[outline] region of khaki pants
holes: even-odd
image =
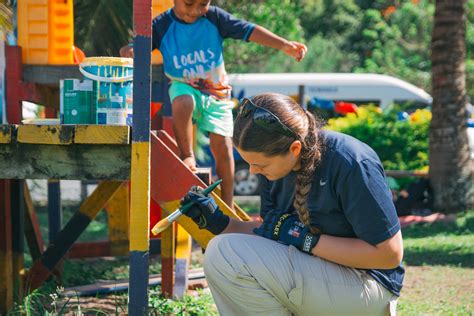
[[[204,271],[220,315],[384,315],[395,314],[397,298],[365,272],[335,264],[320,258],[308,255],[291,246],[287,246],[258,236],[239,234],[223,234],[214,238],[209,244],[205,254]]]

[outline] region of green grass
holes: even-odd
[[[459,214],[455,223],[418,224],[403,229],[403,234],[405,251],[404,262],[406,269],[406,276],[398,307],[398,315],[474,315],[474,232],[474,210],[463,214]],[[101,279],[117,280],[128,277],[128,258],[72,260],[65,261],[62,282],[65,287],[91,283]],[[207,293],[200,293],[198,298],[190,296],[177,301],[160,298],[159,288],[150,288],[150,307],[155,313],[167,312],[187,315],[185,311],[200,315],[215,314],[215,307],[212,302],[212,297]],[[98,303],[89,303],[85,298],[73,299],[68,304],[75,304],[74,311],[82,304],[84,310],[90,304],[96,309],[110,305],[108,311],[113,311],[115,299],[119,303],[115,304],[122,310],[126,307],[126,292],[118,294],[119,299],[108,297],[89,298],[97,301]],[[102,211],[81,236],[80,241],[93,241],[107,238],[107,217]],[[38,213],[42,227],[47,227],[47,218],[46,209],[39,208]],[[150,273],[160,273],[159,259],[151,259]],[[254,202],[243,204],[243,208],[251,214],[256,214]],[[64,216],[64,224],[77,208],[67,206]],[[42,291],[47,298],[56,287],[50,284]],[[202,256],[200,253],[192,266],[196,266]],[[48,233],[43,231],[44,237]]]
[[[474,315],[474,301],[473,297],[474,287],[474,210],[464,214],[460,214],[455,223],[438,223],[409,226],[403,230],[405,254],[404,259],[406,274],[404,285],[399,302],[398,311],[400,315]]]

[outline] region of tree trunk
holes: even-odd
[[[434,210],[445,212],[455,212],[465,210],[472,206],[474,186],[472,168],[473,163],[470,159],[467,134],[466,91],[466,77],[465,70],[466,48],[465,44],[466,16],[465,8],[466,0],[437,0],[432,38],[432,83],[433,91],[432,120],[430,128],[430,177],[434,195]]]

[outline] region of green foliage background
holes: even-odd
[[[430,0],[218,0],[213,0],[212,4],[220,6],[236,16],[258,24],[288,39],[302,41],[307,44],[309,50],[305,59],[299,63],[280,52],[253,44],[232,40],[225,40],[225,59],[228,72],[234,73],[257,72],[366,72],[388,74],[410,82],[430,92],[431,86],[430,42],[435,2]],[[99,0],[75,0],[74,4],[75,16],[75,37],[76,45],[84,50],[88,56],[101,55],[108,56],[113,55],[117,56],[120,48],[132,38],[132,0]],[[467,14],[466,37],[467,55],[466,62],[468,94],[474,99],[474,0],[467,0],[466,9]],[[11,0],[0,0],[0,29],[11,30]]]
[[[349,114],[344,117],[329,119],[326,129],[337,131],[348,134],[364,142],[373,148],[379,156],[385,169],[390,170],[421,170],[428,168],[428,133],[431,114],[428,110],[418,110],[413,113],[408,120],[401,121],[397,119],[397,114],[400,110],[394,108],[385,112],[381,112],[379,108],[372,106],[359,107],[356,114]]]

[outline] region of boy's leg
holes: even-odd
[[[211,151],[215,159],[216,163],[216,171],[219,178],[222,179],[221,188],[221,196],[223,200],[229,207],[233,208],[233,190],[234,168],[233,147],[231,137],[219,135],[214,133],[209,133],[210,137],[210,145]]]
[[[172,106],[173,128],[181,159],[192,171],[196,171],[196,163],[193,150],[193,137],[192,116],[195,105],[194,104],[194,99],[189,95],[180,95],[173,99]]]
[[[172,105],[173,129],[177,143],[180,157],[183,161],[193,172],[196,171],[196,163],[193,150],[193,120],[194,116],[199,115],[198,109],[202,106],[202,93],[185,83],[177,81],[173,81],[170,86],[169,90],[169,94]]]

